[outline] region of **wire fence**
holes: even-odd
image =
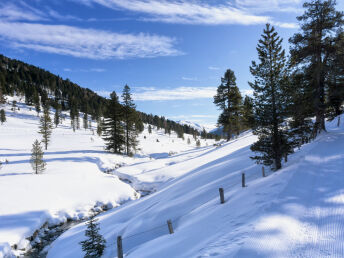
[[[193,207],[188,210],[182,214],[175,216],[171,218],[166,218],[164,222],[157,223],[158,225],[154,227],[126,236],[121,237],[121,241],[124,241],[124,248],[123,248],[126,254],[130,253],[138,246],[138,242],[146,242],[149,237],[142,238],[143,235],[148,235],[148,233],[154,233],[150,235],[152,239],[157,237],[157,235],[162,235],[169,234],[169,229],[167,223],[167,219],[169,219],[174,227],[175,228],[179,221],[184,217],[191,215],[192,212],[202,207],[203,206],[212,202],[216,203],[220,203],[219,187],[223,188],[224,192],[235,189],[233,187],[238,187],[242,188],[242,180],[236,181],[230,184],[226,184],[225,186],[219,186],[203,203],[198,203]],[[263,177],[263,172],[257,173],[257,170],[249,174],[245,174],[245,188],[249,186],[246,182],[252,182],[257,179]],[[124,240],[129,240],[135,238],[141,237],[132,247],[129,243]],[[271,171],[266,171],[265,169],[264,174],[265,178],[271,174]],[[225,198],[226,201],[226,195]]]

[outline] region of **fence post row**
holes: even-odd
[[[117,238],[117,254],[118,258],[123,258],[123,251],[122,242],[122,238],[123,237],[119,236]]]
[[[173,234],[174,233],[172,223],[172,221],[170,220],[167,221],[169,232],[171,234]]]
[[[247,186],[245,184],[245,173],[242,173],[242,187],[243,187]]]
[[[224,194],[224,189],[223,188],[219,188],[220,199],[220,203],[222,204],[225,203]]]

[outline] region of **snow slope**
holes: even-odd
[[[117,209],[109,211],[98,216],[102,235],[107,239],[107,246],[104,257],[116,257],[116,237],[122,235],[125,257],[208,257],[212,256],[223,257],[343,257],[344,197],[343,171],[344,163],[344,130],[336,128],[333,123],[328,123],[329,132],[319,136],[316,141],[306,145],[289,157],[289,161],[280,171],[273,173],[267,170],[268,177],[261,178],[261,167],[253,163],[248,156],[252,154],[248,148],[256,139],[252,134],[247,134],[218,148],[209,148],[196,157],[187,158],[180,162],[145,173],[152,181],[170,175],[173,171],[180,176],[159,186],[159,191],[142,199],[127,203]],[[55,241],[49,250],[48,257],[83,257],[79,243],[84,237],[85,224],[79,224],[66,232]],[[219,204],[218,187],[225,188],[225,204]],[[169,235],[166,223],[168,219],[172,220],[175,234]],[[241,188],[241,174],[244,170],[246,174],[246,188]],[[129,167],[120,169],[122,173],[134,174]]]
[[[153,134],[148,134],[147,129],[140,136],[140,152],[133,158],[106,153],[103,149],[104,143],[102,139],[88,130],[81,129],[75,132],[71,131],[69,117],[53,131],[51,143],[45,153],[44,158],[47,163],[47,170],[42,174],[36,175],[32,174],[32,169],[29,163],[32,145],[35,139],[41,139],[41,135],[37,134],[39,121],[35,111],[21,102],[16,96],[20,110],[13,112],[8,104],[1,107],[6,109],[7,122],[0,126],[0,160],[4,163],[0,171],[0,257],[7,253],[10,246],[17,245],[18,249],[27,248],[29,244],[28,238],[47,221],[51,225],[63,222],[69,219],[80,219],[88,216],[90,210],[94,208],[98,210],[104,205],[111,208],[130,200],[138,199],[139,195],[132,186],[122,181],[114,174],[107,174],[103,171],[110,171],[120,166],[127,166],[151,162],[160,157],[170,157],[168,153],[177,155],[183,151],[191,151],[196,149],[194,139],[189,146],[185,140],[178,139],[175,134],[168,136],[159,131],[153,130]],[[202,141],[202,145],[206,146],[206,142]],[[8,97],[10,101],[14,98]],[[97,124],[93,124],[94,129]]]

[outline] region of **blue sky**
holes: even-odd
[[[125,83],[131,87],[138,110],[163,116],[176,120],[188,120],[203,124],[215,124],[219,113],[212,102],[212,98],[226,69],[230,68],[235,71],[237,83],[243,94],[250,94],[250,89],[247,83],[251,78],[249,71],[249,65],[257,56],[255,48],[266,22],[273,24],[284,39],[284,46],[288,49],[288,38],[298,31],[296,16],[302,13],[302,0],[117,0],[0,0],[0,53],[43,68],[106,96],[112,91],[121,92]],[[344,10],[344,1],[339,1],[338,10]]]

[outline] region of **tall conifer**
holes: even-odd
[[[283,124],[286,117],[286,106],[285,89],[287,86],[287,74],[285,52],[282,48],[282,40],[278,35],[274,28],[267,24],[261,39],[260,39],[257,47],[259,63],[253,60],[250,69],[251,73],[254,77],[254,82],[249,83],[254,91],[254,100],[255,122],[253,133],[258,136],[258,141],[251,146],[251,150],[259,154],[253,157],[257,162],[266,165],[273,165],[273,169],[277,170],[281,168],[281,163],[282,157],[291,151],[288,141],[288,132],[286,126]]]
[[[102,129],[103,134],[103,138],[106,143],[106,150],[115,153],[122,153],[124,148],[125,143],[124,130],[122,122],[123,116],[122,108],[118,100],[118,96],[115,92],[111,92],[110,99],[106,114],[105,113],[106,118],[105,118],[103,123],[98,122],[98,126]]]

